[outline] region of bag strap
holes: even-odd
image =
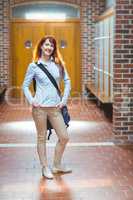
[[[52,83],[57,90],[57,91],[59,95],[60,96],[61,96],[61,92],[58,86],[56,81],[49,71],[47,70],[45,66],[48,66],[41,63],[38,64],[36,63],[39,68],[45,73]]]

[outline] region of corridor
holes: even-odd
[[[0,108],[0,200],[133,200],[133,0],[83,0],[56,0],[52,1],[34,0],[1,0],[0,3]],[[63,160],[63,164],[70,166],[72,173],[64,174],[55,174],[53,181],[42,177],[40,164],[36,146],[37,142],[37,138],[35,126],[32,119],[31,110],[23,95],[22,86],[29,63],[39,61],[41,58],[49,72],[53,75],[57,82],[63,78],[65,83],[63,86],[63,81],[59,84],[62,94],[64,89],[64,98],[61,99],[61,104],[69,96],[68,106],[71,117],[70,125],[68,128],[68,132],[70,139],[64,154]],[[59,99],[55,90],[49,84],[47,77],[39,71],[38,67],[33,64],[35,68],[29,74],[29,84],[33,77],[38,80],[39,92],[34,95],[32,83],[29,88],[34,97],[38,94],[38,98],[30,99],[33,104],[42,97],[41,102],[53,102]],[[48,167],[52,168],[54,152],[57,139],[55,131],[47,142]],[[106,116],[100,105],[112,105],[106,109]],[[96,97],[97,103],[92,101],[91,97]],[[58,101],[55,104],[51,103],[45,105],[57,105]],[[47,43],[50,49],[44,48]],[[109,111],[113,106],[113,113]],[[68,72],[68,77],[63,73]],[[62,67],[66,69],[65,72]]]
[[[8,105],[5,103],[0,104],[0,158],[1,162],[0,169],[0,199],[3,200],[115,200],[133,200],[133,149],[131,144],[123,144],[115,141],[112,132],[112,124],[110,120],[105,117],[103,111],[98,108],[95,103],[85,100],[73,100],[68,104],[71,117],[71,122],[68,131],[70,136],[70,140],[64,155],[64,159],[63,162],[72,168],[73,172],[68,174],[56,174],[53,180],[48,180],[41,176],[41,170],[38,157],[36,150],[36,138],[35,127],[31,115],[31,108],[17,104]],[[55,143],[57,139],[54,132],[47,144],[48,161],[51,168],[52,165],[52,161]]]

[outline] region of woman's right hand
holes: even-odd
[[[39,107],[39,104],[34,101],[32,103],[33,108],[34,107]]]
[[[39,105],[34,103],[31,105],[34,107],[39,107]]]

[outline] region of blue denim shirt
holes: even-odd
[[[24,80],[23,85],[22,87],[25,95],[29,103],[31,104],[34,102],[38,104],[39,106],[46,107],[56,106],[57,104],[61,102],[61,103],[66,104],[69,96],[70,94],[71,86],[71,82],[68,74],[66,68],[64,70],[64,78],[63,76],[64,82],[64,92],[62,98],[60,98],[56,89],[45,73],[33,62],[29,64]],[[47,67],[45,66],[47,69],[55,79],[58,85],[59,86],[61,79],[62,79],[59,72],[59,67],[51,60],[45,62],[40,59],[37,64],[41,63],[47,65]],[[29,88],[30,85],[33,80],[34,77],[36,80],[36,91],[35,96],[33,96]]]

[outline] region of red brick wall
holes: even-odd
[[[31,2],[29,3],[34,2],[39,2],[39,0],[10,0],[11,4],[13,5],[17,4]],[[69,3],[76,4],[80,5],[80,0],[52,0],[53,3],[54,1],[57,2],[62,2],[60,3],[64,2]],[[46,2],[50,2],[50,0],[49,1],[45,0],[40,0],[40,2],[44,2],[42,1]]]
[[[9,44],[10,46],[9,41],[9,1],[7,0],[2,0],[4,1],[0,1],[0,86],[7,85],[8,85],[9,77]]]
[[[114,99],[113,120],[113,130],[116,136],[123,137],[127,138],[127,135],[133,134],[133,1],[131,0],[117,0],[116,9],[116,23],[115,28],[116,32],[115,34],[114,55]]]
[[[94,27],[95,27],[94,23],[97,16],[101,14],[104,10],[105,8],[105,4],[104,0],[96,0],[94,1],[90,0],[86,1],[84,0],[82,1],[81,2],[81,48],[82,74],[82,90],[84,93],[85,87],[85,86],[88,82],[92,80],[93,75],[92,74],[92,70],[94,62]]]

